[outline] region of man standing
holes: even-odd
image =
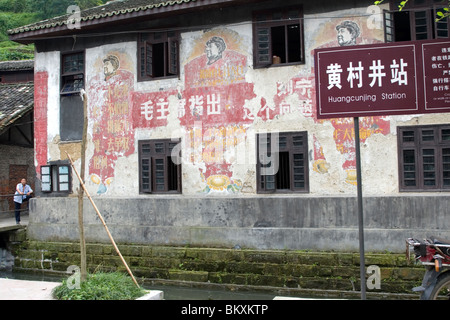
[[[16,224],[20,224],[20,216],[21,206],[23,202],[24,201],[28,201],[30,198],[33,191],[30,186],[26,184],[26,180],[24,177],[18,185],[17,185],[15,194],[14,198],[15,210],[15,214]]]

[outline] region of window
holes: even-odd
[[[308,153],[307,132],[291,132],[289,133],[276,133],[258,134],[257,138],[258,158],[257,163],[258,193],[268,193],[305,192],[309,192],[309,177],[308,160],[307,155]]]
[[[181,193],[181,164],[176,164],[177,161],[173,161],[172,152],[177,145],[179,145],[180,141],[168,140],[146,140],[144,141],[139,141],[139,158],[140,170],[139,174],[140,180],[140,193]]]
[[[61,76],[62,80],[61,89],[61,94],[66,94],[79,93],[84,87],[84,53],[75,53],[71,54],[66,54],[62,56],[62,69]]]
[[[258,12],[254,14],[253,32],[254,44],[254,64],[255,68],[260,67],[265,67],[275,65],[298,64],[304,62],[303,33],[303,17],[302,10],[298,8],[290,8],[281,10],[273,10],[265,12]]]
[[[41,188],[42,192],[54,192],[69,193],[71,189],[71,180],[70,169],[69,165],[65,164],[58,165],[49,165],[41,166],[41,177],[42,183]]]
[[[78,141],[82,139],[82,135],[84,116],[83,103],[79,93],[84,88],[85,80],[84,70],[85,66],[85,62],[84,51],[75,53],[63,54],[61,57],[61,78],[60,101],[60,133],[61,141]]]
[[[437,191],[450,191],[450,125],[443,125],[441,126],[399,127],[398,132],[400,191],[424,191],[428,190]]]
[[[410,0],[402,11],[396,10],[400,1],[391,1],[391,7],[394,11],[385,12],[384,18],[385,22],[385,38],[386,42],[419,40],[445,38],[449,38],[449,26],[448,19],[443,19],[436,22],[437,12],[444,12],[441,0]]]
[[[178,76],[179,72],[179,48],[178,33],[174,32],[161,32],[157,33],[143,33],[139,35],[138,48],[139,46],[138,55],[139,53],[138,62],[138,80],[142,81],[174,76]]]

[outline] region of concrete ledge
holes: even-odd
[[[163,291],[157,290],[150,290],[147,294],[135,300],[164,300],[164,295]]]
[[[56,287],[62,283],[56,282],[30,281],[25,280],[7,279],[0,279],[0,300],[53,300],[52,295],[52,290]]]
[[[271,196],[224,198],[187,197],[183,196],[120,198],[95,197],[95,201],[117,243],[131,243],[155,245],[269,249],[295,249],[359,251],[359,236],[356,197],[338,197],[284,196]],[[392,197],[365,197],[364,202],[365,246],[367,251],[382,251],[403,252],[405,248],[404,240],[409,237],[423,238],[434,234],[439,237],[450,238],[450,197],[435,194],[429,195],[408,195]],[[28,239],[42,241],[75,241],[79,239],[77,213],[77,198],[32,198],[30,204],[30,220],[27,230]],[[87,242],[109,242],[106,232],[88,200],[85,200],[85,233]]]
[[[61,284],[60,282],[33,281],[12,279],[0,279],[0,300],[55,300],[52,296],[52,290]],[[149,290],[147,294],[135,300],[163,300],[164,296],[163,291],[157,290]]]

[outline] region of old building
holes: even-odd
[[[33,67],[34,63],[31,59],[26,61],[8,61],[0,62],[0,177],[0,214],[4,216],[13,212],[14,208],[12,194],[14,194],[16,186],[22,178],[26,178],[34,188],[35,170],[34,162],[33,115],[34,97],[33,74]]]
[[[411,1],[402,12],[395,11],[396,4],[387,2],[378,7],[371,1],[302,1],[178,0],[125,0],[109,2],[102,6],[11,30],[10,38],[21,43],[36,43],[35,68],[35,155],[38,197],[32,201],[29,237],[45,240],[73,240],[78,238],[76,211],[78,181],[67,159],[66,152],[72,156],[79,168],[83,120],[82,88],[86,91],[88,115],[86,174],[87,187],[118,241],[138,243],[268,248],[355,250],[358,246],[358,225],[356,199],[355,135],[352,118],[318,119],[313,50],[328,47],[368,45],[396,41],[448,38],[448,20],[435,21],[437,1]],[[376,116],[360,118],[366,245],[370,250],[403,250],[406,236],[449,235],[450,141],[450,114],[440,113],[421,115]],[[87,208],[85,229],[90,241],[107,241],[92,210]]]

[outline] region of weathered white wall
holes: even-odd
[[[257,133],[275,130],[284,131],[308,131],[310,194],[300,197],[328,195],[356,195],[355,171],[345,160],[354,159],[351,119],[317,121],[311,110],[304,107],[308,97],[298,89],[290,87],[298,81],[307,81],[314,85],[313,52],[315,48],[337,45],[335,26],[345,20],[351,20],[357,23],[361,30],[359,44],[375,43],[384,41],[383,29],[377,23],[378,16],[373,16],[366,7],[316,14],[305,14],[304,25],[306,63],[302,65],[253,69],[253,44],[252,26],[250,22],[227,25],[215,28],[182,33],[180,47],[181,74],[179,78],[137,82],[137,42],[125,42],[86,49],[86,90],[88,94],[90,121],[88,131],[87,164],[87,184],[91,193],[109,196],[135,196],[139,194],[138,141],[146,139],[182,138],[184,146],[183,153],[187,154],[185,142],[193,132],[191,120],[179,115],[180,97],[188,100],[189,94],[201,92],[188,86],[191,75],[185,73],[185,67],[193,64],[204,52],[205,42],[215,35],[228,41],[227,50],[236,56],[246,56],[245,74],[241,85],[251,87],[252,94],[247,97],[240,96],[236,104],[254,118],[239,124],[246,134],[238,137],[236,144],[229,145],[224,152],[224,159],[229,166],[224,175],[235,188],[234,196],[256,195],[256,177],[255,138]],[[362,143],[363,178],[363,192],[368,195],[398,195],[398,168],[396,127],[401,125],[433,124],[450,122],[450,115],[402,116],[365,119],[364,136]],[[120,61],[119,70],[131,76],[126,80],[117,80],[113,86],[126,86],[130,111],[122,117],[133,124],[132,128],[126,128],[132,146],[116,148],[117,158],[109,165],[113,167],[112,171],[102,176],[89,169],[93,166],[90,161],[101,153],[95,151],[100,137],[94,137],[95,127],[105,114],[109,99],[118,98],[108,92],[108,82],[104,79],[103,59],[109,55],[115,55]],[[65,147],[59,141],[59,81],[60,51],[36,53],[36,71],[48,72],[48,161],[63,159],[62,148],[79,148],[79,145]],[[213,189],[208,183],[208,164],[204,161],[193,162],[188,160],[183,162],[182,173],[183,195],[231,195],[227,190]],[[168,103],[167,122],[144,122],[141,107],[145,100],[156,100],[162,97]],[[234,115],[229,115],[228,124],[207,124],[204,119],[202,131],[204,144],[208,129],[233,126]],[[262,98],[272,114],[268,119],[263,116]],[[223,90],[238,90],[226,83],[221,86]],[[290,112],[281,112],[284,105],[291,106]],[[316,92],[312,89],[309,93],[313,102]],[[116,114],[108,116],[107,120],[118,119]],[[102,130],[107,131],[107,124],[103,123]],[[74,186],[78,182],[74,175]],[[202,156],[201,151],[193,154]],[[186,104],[185,112],[190,112]],[[158,115],[154,108],[154,117]],[[144,98],[136,98],[139,94]]]

